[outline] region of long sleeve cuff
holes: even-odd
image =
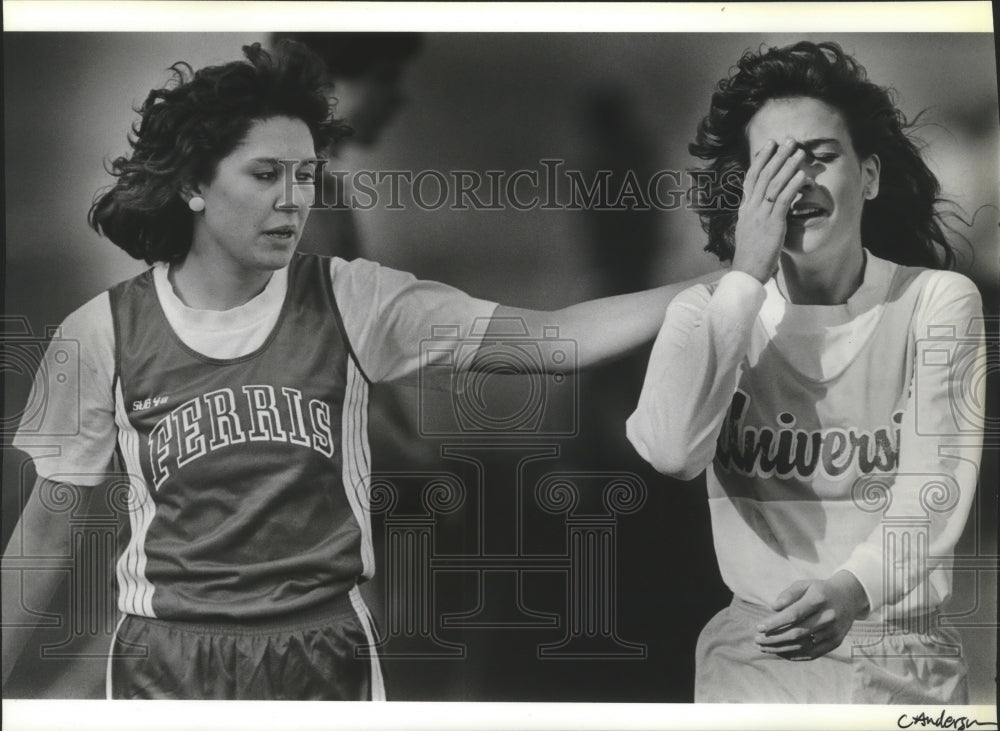
[[[711,309],[729,312],[738,312],[743,314],[749,323],[753,322],[760,310],[766,297],[765,287],[754,277],[742,271],[732,270],[725,274],[718,282],[710,305]]]
[[[883,573],[883,560],[879,552],[869,545],[862,545],[857,548],[850,557],[839,569],[849,572],[855,576],[865,593],[868,603],[868,615],[879,612],[885,604]]]

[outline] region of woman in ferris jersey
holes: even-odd
[[[322,155],[348,130],[333,114],[323,61],[295,42],[281,42],[273,56],[256,44],[244,48],[245,60],[198,69],[176,63],[172,83],[149,92],[133,131],[131,153],[113,160],[114,184],[94,201],[90,224],[127,253],[152,267],[102,293],[66,317],[36,376],[35,395],[47,394],[46,408],[27,415],[13,443],[32,457],[39,478],[19,522],[23,555],[70,555],[67,511],[51,510],[71,489],[84,494],[112,478],[127,485],[130,536],[116,564],[120,620],[109,655],[106,694],[117,698],[277,699],[367,700],[385,698],[375,628],[357,586],[375,573],[370,521],[369,391],[373,383],[410,379],[422,366],[443,364],[455,352],[473,353],[497,321],[519,320],[527,337],[540,337],[551,327],[578,344],[578,361],[568,365],[543,352],[531,370],[560,372],[613,358],[651,340],[677,285],[543,312],[504,306],[367,261],[297,253]],[[45,606],[59,573],[33,571],[22,587],[15,572],[4,572],[4,616],[13,616],[20,606]],[[5,626],[3,649],[6,681],[32,628]],[[78,380],[60,383],[65,353],[59,341],[79,345]],[[452,335],[435,338],[434,354],[422,354],[419,345],[444,324]],[[475,356],[454,367],[477,369]],[[66,435],[65,423],[81,425]]]

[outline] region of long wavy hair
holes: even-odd
[[[131,153],[112,160],[108,172],[116,177],[115,184],[97,193],[88,215],[90,225],[136,259],[172,262],[184,259],[191,246],[194,216],[179,194],[185,185],[210,183],[220,162],[243,142],[254,122],[282,115],[302,120],[309,128],[317,155],[323,155],[335,141],[350,133],[350,128],[333,117],[323,62],[303,45],[285,40],[272,56],[257,43],[242,47],[245,59],[194,71],[188,63],[179,62],[170,67],[173,77],[164,87],[151,90],[136,112],[141,115],[128,137]]]
[[[956,257],[946,238],[938,204],[943,203],[937,179],[924,162],[912,133],[913,125],[896,106],[893,91],[868,81],[866,70],[835,43],[802,42],[757,53],[746,52],[729,77],[719,81],[712,96],[710,110],[698,126],[696,140],[688,146],[692,155],[709,162],[697,188],[692,189],[692,199],[708,237],[706,249],[724,261],[733,259],[734,236],[744,177],[749,163],[747,124],[769,99],[799,97],[815,98],[836,108],[843,117],[859,160],[877,154],[881,164],[878,196],[864,203],[861,225],[862,242],[874,255],[905,265],[945,268],[953,267]]]

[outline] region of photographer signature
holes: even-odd
[[[997,722],[981,721],[964,716],[957,716],[946,715],[943,708],[938,716],[934,717],[922,712],[913,716],[903,713],[897,720],[898,727],[902,729],[931,726],[944,729],[953,729],[957,731],[963,731],[981,726],[990,727],[997,727]]]

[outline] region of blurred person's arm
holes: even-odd
[[[66,571],[51,569],[25,568],[38,559],[62,558],[70,555],[70,510],[58,510],[46,505],[42,495],[51,495],[50,499],[59,502],[59,491],[80,489],[75,486],[38,477],[13,534],[3,554],[2,575],[2,605],[3,630],[2,637],[3,685],[6,686],[12,671],[37,625],[13,626],[19,619],[31,614],[41,614],[49,604],[55,591],[65,579]]]
[[[65,570],[25,568],[44,560],[64,560],[72,555],[69,524],[70,506],[86,503],[106,482],[117,439],[113,390],[114,356],[114,332],[108,292],[101,293],[70,314],[52,337],[37,368],[27,403],[36,406],[26,410],[11,445],[31,457],[38,477],[4,553],[2,570],[3,678],[5,684],[35,627],[13,627],[8,624],[33,613],[43,612],[65,576]],[[33,351],[25,350],[25,356],[30,357]]]

